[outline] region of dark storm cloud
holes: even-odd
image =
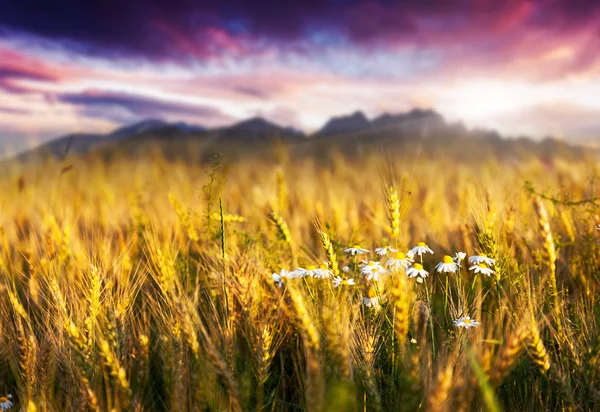
[[[33,36],[65,44],[83,54],[110,56],[143,57],[153,60],[177,60],[210,58],[225,53],[239,54],[256,52],[257,45],[269,42],[284,47],[298,40],[312,40],[318,45],[327,43],[327,38],[313,39],[316,33],[333,33],[357,44],[376,42],[388,43],[409,42],[428,32],[444,33],[451,38],[463,32],[466,27],[480,27],[482,31],[506,28],[515,22],[525,26],[567,29],[598,21],[600,1],[588,0],[573,2],[569,0],[508,1],[504,2],[477,0],[424,1],[420,0],[400,1],[311,0],[291,2],[259,0],[255,1],[175,0],[170,1],[114,0],[2,0],[0,4],[0,36]],[[518,10],[527,11],[526,15],[518,14]]]
[[[211,48],[207,42],[214,42],[215,34],[234,36],[249,34],[286,39],[297,38],[303,35],[307,24],[313,21],[313,12],[330,14],[330,6],[323,7],[320,2],[310,0],[296,4],[264,1],[246,2],[235,2],[176,0],[171,1],[99,0],[82,1],[74,0],[5,0],[0,3],[0,26],[4,36],[34,35],[49,40],[63,42],[83,53],[106,55],[142,56],[157,59],[186,57],[192,54],[196,57],[208,56],[220,52]],[[194,44],[195,53],[191,53],[184,40]]]

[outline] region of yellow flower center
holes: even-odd
[[[485,263],[481,263],[477,265],[481,268],[487,269],[487,265]]]
[[[376,296],[376,294],[374,290],[373,289],[369,289],[368,293],[368,297],[371,298],[377,297]]]
[[[465,318],[463,321],[463,323],[467,324],[471,324],[471,320],[469,318]]]
[[[417,246],[425,247],[426,245],[426,243],[424,242],[419,242],[418,241]]]
[[[405,258],[405,254],[402,252],[396,252],[394,255],[395,259],[400,260],[404,260]]]
[[[323,264],[322,264],[318,267],[321,269],[327,270],[328,269],[327,265]]]
[[[356,249],[361,249],[361,246],[359,245],[354,245],[353,248]]]
[[[485,258],[487,258],[487,254],[482,253],[478,256]]]
[[[422,264],[418,263],[416,263],[412,266],[416,269],[419,270],[423,270],[423,268]]]
[[[317,269],[315,265],[310,265],[309,267],[308,265],[308,270],[315,270]]]
[[[451,256],[447,255],[445,255],[443,259],[443,263],[448,264],[453,263],[453,258]]]

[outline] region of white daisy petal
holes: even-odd
[[[379,281],[379,276],[389,273],[379,262],[371,261],[365,264],[361,264],[361,273],[366,276],[367,280],[372,280]]]
[[[495,271],[491,269],[484,263],[479,263],[481,264],[474,265],[470,267],[469,266],[469,270],[473,270],[475,274],[481,273],[479,274],[490,276],[495,273]]]
[[[424,278],[428,276],[429,274],[430,273],[423,269],[423,266],[419,263],[415,263],[414,265],[406,270],[406,275],[410,278],[418,277],[419,278]]]
[[[457,327],[463,327],[469,329],[467,328],[475,327],[479,326],[482,323],[473,320],[468,316],[467,316],[456,319],[453,324]]]
[[[495,264],[495,260],[491,258],[484,254],[483,254],[478,255],[469,257],[468,262],[472,264],[477,265],[483,263],[489,266],[494,266]]]
[[[458,265],[454,261],[452,257],[448,255],[444,256],[443,261],[437,264],[435,268],[436,271],[440,273],[455,273],[458,269]]]
[[[370,253],[370,250],[364,249],[359,246],[360,245],[355,245],[355,246],[345,249],[344,252],[353,256],[363,254]]]
[[[365,306],[370,307],[375,307],[379,306],[379,298],[377,297],[370,298],[368,297],[364,297],[366,298],[362,298],[362,302]]]
[[[424,242],[419,242],[415,247],[410,250],[410,251],[413,255],[417,255],[422,256],[422,255],[427,253],[434,254],[433,250],[428,247]]]

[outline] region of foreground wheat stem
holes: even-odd
[[[390,226],[389,228],[390,234],[394,240],[394,248],[398,249],[398,238],[400,231],[400,206],[399,197],[397,192],[393,185],[389,185],[387,189],[386,201],[388,208],[388,217]],[[392,358],[393,376],[396,376],[396,338],[395,334],[392,334]],[[392,317],[392,322],[394,326],[396,323],[396,306],[394,305]]]
[[[226,310],[225,319],[229,320],[229,313],[230,311],[229,306],[229,302],[226,284],[226,263],[225,240],[225,225],[222,200],[223,199],[219,198],[220,214],[220,224],[221,228],[220,233],[221,239],[221,255],[223,267],[222,278],[222,291],[225,301],[225,308]]]
[[[561,317],[560,304],[558,294],[556,276],[556,262],[557,258],[553,235],[550,226],[547,211],[540,198],[536,196],[534,200],[535,209],[538,217],[538,222],[542,237],[548,263],[550,280],[550,291],[557,329],[560,338],[563,339]]]
[[[293,242],[291,236],[289,228],[286,222],[280,214],[275,209],[271,209],[271,210],[268,214],[269,219],[271,220],[276,227],[279,233],[280,237],[287,245],[289,249],[292,260],[292,266],[297,266],[297,258]]]
[[[436,356],[436,350],[435,339],[433,321],[433,315],[430,296],[428,287],[426,279],[422,279],[424,280],[424,287],[426,292],[427,304],[429,308],[431,315],[429,320],[429,324],[431,333],[432,343],[432,353],[434,360]]]
[[[427,304],[429,308],[430,314],[429,324],[431,333],[432,343],[432,355],[435,360],[436,355],[436,351],[435,338],[433,320],[433,310],[430,297],[428,286],[426,279],[427,278],[423,278],[423,283],[426,293]],[[423,256],[421,253],[420,257],[421,265],[423,265]]]

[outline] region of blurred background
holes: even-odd
[[[289,2],[251,1],[170,1],[96,0],[86,1],[3,0],[0,4],[0,151],[3,157],[12,156],[59,137],[76,137],[73,149],[88,150],[90,146],[142,134],[176,137],[210,135],[213,141],[231,133],[220,130],[237,124],[245,134],[308,137],[378,131],[416,138],[442,134],[467,135],[474,129],[477,134],[540,139],[549,137],[594,147],[600,135],[600,47],[600,4],[596,1],[539,0],[498,2],[485,0],[414,1],[344,0]]]

